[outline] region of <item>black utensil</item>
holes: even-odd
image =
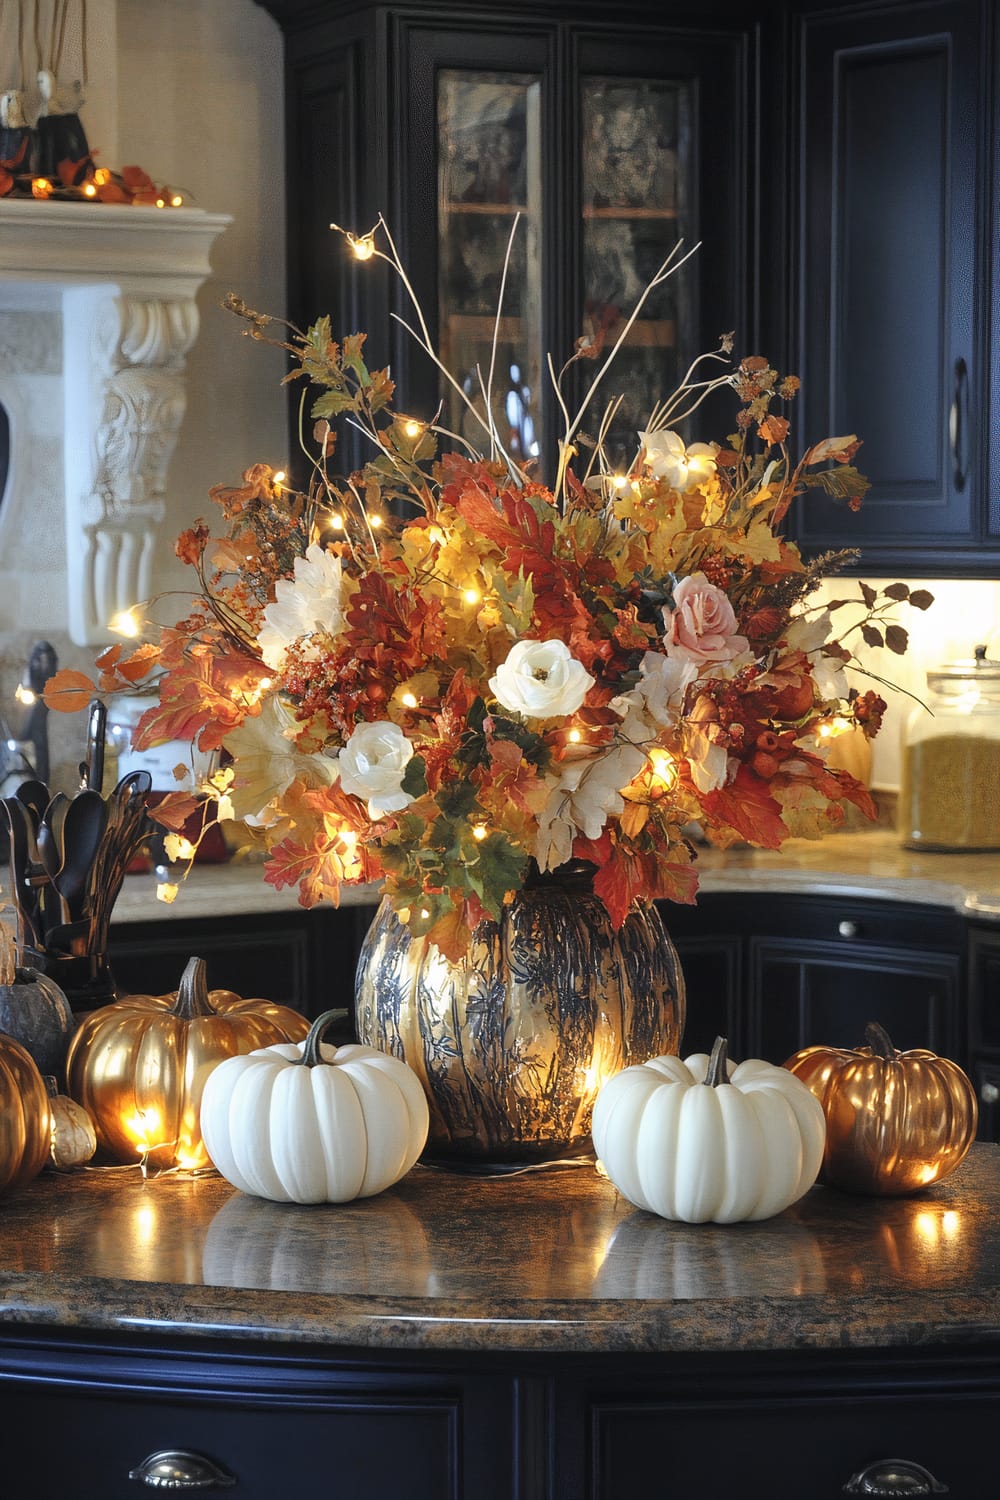
[[[97,790],[82,790],[68,805],[63,826],[63,845],[64,853],[62,866],[53,883],[68,906],[70,923],[83,919],[85,903],[84,897],[91,882],[91,874],[105,831],[108,810],[105,801]]]
[[[85,759],[81,766],[82,785],[86,789],[100,792],[102,787],[105,755],[107,708],[102,700],[96,699],[90,703]]]

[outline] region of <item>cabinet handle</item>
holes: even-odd
[[[218,1490],[230,1488],[237,1483],[236,1477],[203,1455],[185,1450],[160,1450],[150,1455],[129,1472],[129,1478],[149,1487],[170,1490]]]
[[[968,368],[964,358],[955,360],[953,397],[949,412],[949,433],[953,466],[953,480],[956,491],[964,491],[967,479],[967,439],[969,392]]]
[[[899,1496],[919,1496],[948,1493],[948,1487],[942,1484],[924,1467],[912,1461],[890,1458],[874,1461],[854,1476],[842,1487],[845,1493],[866,1496],[894,1497]]]
[[[1000,1087],[995,1082],[989,1081],[984,1081],[980,1087],[980,1098],[982,1103],[988,1105],[996,1104],[1000,1098]]]
[[[841,937],[851,939],[857,937],[859,933],[859,925],[855,920],[845,919],[839,922],[838,927],[838,932]]]

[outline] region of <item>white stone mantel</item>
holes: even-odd
[[[107,627],[112,615],[150,596],[154,546],[166,509],[167,472],[185,410],[185,359],[198,334],[197,291],[211,272],[210,251],[231,218],[197,209],[55,201],[0,199],[0,292],[7,307],[17,305],[19,287],[46,286],[60,289],[63,321],[64,451],[68,632],[78,645],[101,645],[110,639]]]

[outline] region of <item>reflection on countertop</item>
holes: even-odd
[[[1000,1339],[1000,1147],[978,1143],[954,1176],[913,1198],[865,1198],[818,1186],[788,1211],[761,1224],[677,1225],[634,1209],[590,1163],[487,1179],[418,1168],[381,1196],[344,1205],[286,1206],[241,1195],[215,1174],[192,1179],[174,1173],[144,1180],[137,1169],[98,1169],[42,1178],[5,1200],[0,1270],[0,1318],[34,1326],[121,1329],[157,1328],[187,1335],[221,1331],[238,1338],[356,1347],[574,1351],[870,1347]]]
[[[1000,853],[926,853],[904,849],[893,830],[878,826],[870,830],[841,832],[819,840],[792,839],[778,852],[741,846],[725,851],[704,847],[697,852],[702,892],[778,892],[904,901],[941,906],[986,920],[1000,920]],[[115,908],[115,924],[155,920],[176,921],[204,916],[223,917],[299,909],[297,887],[277,890],[265,881],[263,864],[234,861],[227,864],[196,864],[171,905],[158,901],[154,875],[127,876]],[[341,906],[376,906],[379,899],[378,886],[343,887]]]

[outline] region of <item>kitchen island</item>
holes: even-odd
[[[487,1179],[419,1168],[381,1197],[344,1206],[290,1207],[244,1197],[215,1175],[143,1177],[137,1168],[44,1176],[0,1205],[0,1379],[6,1436],[4,1496],[102,1500],[143,1493],[145,1461],[162,1450],[183,1449],[212,1488],[236,1476],[235,1496],[502,1500],[613,1500],[642,1493],[717,1500],[737,1494],[832,1500],[857,1473],[885,1486],[887,1459],[919,1467],[896,1475],[901,1485],[924,1469],[955,1496],[979,1495],[992,1466],[992,1426],[1000,1401],[1000,1148],[978,1143],[955,1176],[912,1199],[866,1199],[819,1187],[781,1216],[760,1225],[677,1226],[633,1209],[589,1163]],[[911,1487],[858,1493],[932,1493]]]

